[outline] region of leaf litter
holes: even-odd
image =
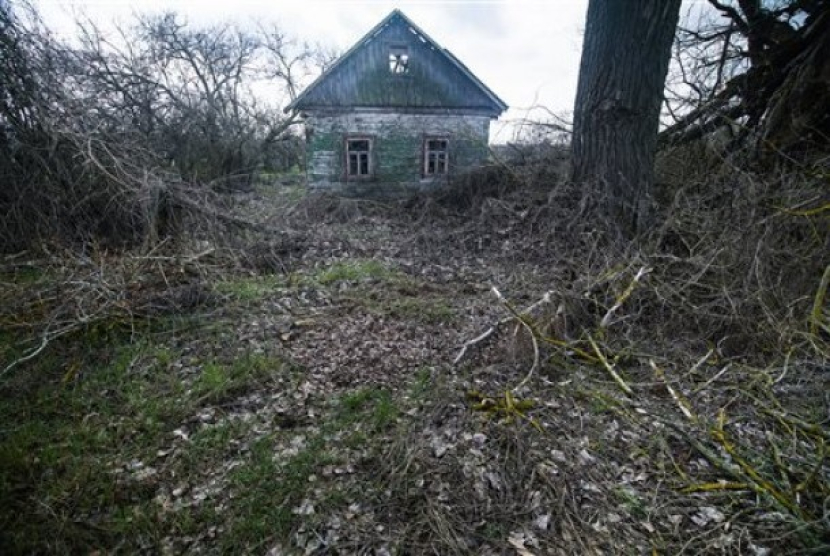
[[[762,397],[772,385],[782,399],[795,400],[810,412],[822,406],[809,396],[828,382],[826,373],[804,354],[802,372],[773,373],[757,360],[701,358],[700,347],[653,336],[648,344],[623,314],[638,299],[634,263],[627,280],[617,261],[633,256],[573,230],[529,237],[526,228],[533,217],[550,218],[551,198],[515,197],[481,204],[478,217],[428,206],[419,213],[398,203],[382,204],[318,197],[270,214],[268,204],[254,194],[240,194],[235,207],[249,218],[285,223],[285,237],[260,240],[239,255],[243,265],[229,279],[276,276],[251,302],[225,295],[205,315],[217,328],[212,335],[180,333],[163,340],[182,355],[169,366],[192,392],[198,390],[209,360],[233,361],[249,353],[287,362],[240,390],[215,390],[186,420],[175,424],[151,457],[112,463],[115,480],[151,488],[159,516],[188,515],[197,522],[186,534],[171,530],[145,552],[208,554],[235,549],[259,554],[449,554],[770,553],[827,539],[827,516],[809,515],[804,504],[829,493],[827,461],[807,458],[824,433],[779,407],[771,408],[795,436],[791,454],[781,453],[779,471],[802,502],[772,497],[753,453],[787,448],[770,441],[770,421],[752,420],[761,410],[735,386],[749,380]],[[535,316],[531,327],[502,322],[509,314],[488,292],[494,286],[516,307],[529,306],[551,291],[559,292],[550,305],[565,307],[570,321],[562,323],[553,311]],[[266,506],[274,526],[242,537],[238,501]],[[555,255],[569,241],[591,247],[583,252],[597,261],[576,262]],[[495,332],[453,365],[461,347],[490,327]],[[262,482],[285,483],[270,500],[252,496]],[[612,378],[588,358],[593,346],[619,374]],[[715,422],[716,409],[729,405],[746,417]],[[349,267],[341,279],[320,281],[321,272]],[[593,321],[604,334],[583,338],[579,334]],[[808,536],[799,538],[797,516],[810,523]],[[538,370],[529,375],[535,344],[541,355]],[[664,353],[657,379],[649,357]],[[609,328],[622,326],[632,335],[614,339]],[[438,305],[443,308],[440,319],[421,318]],[[253,462],[264,471],[260,479],[250,477]],[[394,309],[402,298],[409,302],[405,312]]]

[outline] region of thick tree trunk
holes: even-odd
[[[649,227],[652,211],[653,167],[661,103],[675,29],[678,22],[681,0],[589,0],[574,116],[573,153],[573,179],[578,182],[599,182],[605,197],[598,200],[626,234],[632,235]]]

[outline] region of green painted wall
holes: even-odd
[[[351,189],[360,194],[386,193],[393,194],[404,190],[425,189],[439,185],[446,180],[422,177],[424,137],[429,136],[440,136],[449,138],[449,175],[473,168],[485,162],[489,153],[487,142],[490,118],[446,115],[423,116],[392,114],[350,114],[331,117],[314,118],[307,122],[309,164],[308,175],[310,186],[332,189]],[[351,135],[363,135],[373,138],[373,159],[374,175],[368,179],[350,180],[344,184],[345,138]]]

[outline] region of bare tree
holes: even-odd
[[[318,45],[313,47],[309,44],[290,37],[276,25],[262,26],[258,28],[264,52],[264,59],[262,72],[265,78],[271,81],[280,83],[291,101],[296,99],[303,85],[313,74],[325,71],[339,56],[337,52]],[[290,167],[301,162],[301,153],[305,144],[295,136],[286,135],[286,131],[297,122],[299,116],[298,112],[292,112],[278,125],[272,126],[262,145],[271,152],[271,158],[282,161]]]
[[[3,185],[0,192],[0,250],[13,250],[45,240],[86,241],[94,236],[107,238],[111,243],[129,243],[142,233],[142,223],[137,195],[124,194],[126,190],[136,191],[136,183],[126,183],[124,167],[146,163],[145,151],[88,132],[91,125],[89,107],[78,99],[70,78],[77,69],[72,52],[55,42],[40,22],[35,11],[25,5],[15,13],[8,4],[0,3],[0,57],[3,67],[0,77],[0,181]],[[117,161],[128,149],[132,154],[128,165]]]
[[[74,242],[101,241],[131,246],[175,232],[175,211],[182,207],[194,208],[194,187],[206,191],[247,185],[255,170],[269,163],[297,164],[297,138],[290,128],[292,122],[274,106],[268,106],[254,95],[254,84],[263,78],[267,61],[263,38],[228,24],[202,29],[191,28],[173,14],[139,18],[135,25],[107,35],[87,21],[79,23],[80,44],[71,46],[56,40],[40,22],[34,9],[10,5],[0,0],[0,184],[0,250],[15,249],[52,238]],[[271,74],[270,79],[295,91],[292,72],[280,79]],[[313,63],[315,53],[310,50],[302,56]],[[273,43],[267,53],[276,54],[279,45]]]
[[[598,182],[602,188],[606,212],[626,234],[633,234],[648,227],[650,221],[654,155],[656,148],[660,109],[672,42],[679,15],[681,0],[633,0],[626,2],[607,0],[590,0],[588,10],[574,115],[573,150],[573,179],[578,182]]]
[[[698,139],[719,128],[725,127],[737,130],[733,146],[749,145],[755,153],[785,153],[789,159],[800,159],[811,151],[825,152],[830,142],[830,3],[825,0],[779,0],[771,3],[758,0],[709,0],[710,15],[680,29],[676,46],[675,81],[680,87],[670,104],[676,115],[676,122],[661,133],[661,144],[678,144]]]
[[[228,178],[238,174],[248,175],[256,165],[256,128],[259,122],[254,114],[256,110],[248,86],[253,79],[259,46],[257,39],[227,24],[205,29],[190,29],[174,13],[155,17],[144,17],[129,31],[121,30],[117,41],[108,40],[98,29],[88,23],[82,24],[83,48],[78,54],[86,69],[84,90],[98,98],[99,111],[111,124],[140,133],[150,148],[166,157],[186,179],[206,181]]]
[[[295,97],[301,84],[326,57],[325,51],[292,38],[275,26],[249,33],[229,24],[200,29],[189,28],[175,13],[140,18],[132,28],[119,30],[119,35],[113,41],[88,22],[82,23],[83,53],[87,84],[82,89],[104,101],[98,103],[113,124],[129,115],[129,121],[118,123],[140,133],[154,151],[165,156],[187,179],[244,186],[256,168],[297,159],[293,130],[294,118],[283,116],[272,103],[262,102],[263,89],[278,100],[282,94],[290,100]]]

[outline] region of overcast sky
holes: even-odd
[[[147,14],[174,11],[185,16],[188,22],[197,26],[231,21],[243,26],[274,22],[290,35],[344,52],[394,9],[399,8],[416,24],[442,46],[450,50],[512,108],[493,127],[493,140],[501,143],[510,139],[516,127],[506,124],[524,118],[542,116],[542,111],[528,112],[533,106],[542,106],[557,114],[568,115],[573,109],[587,0],[224,0],[35,0],[41,14],[52,29],[62,34],[70,33],[74,13],[80,10],[97,23],[104,25],[113,21],[128,23],[133,13]]]

